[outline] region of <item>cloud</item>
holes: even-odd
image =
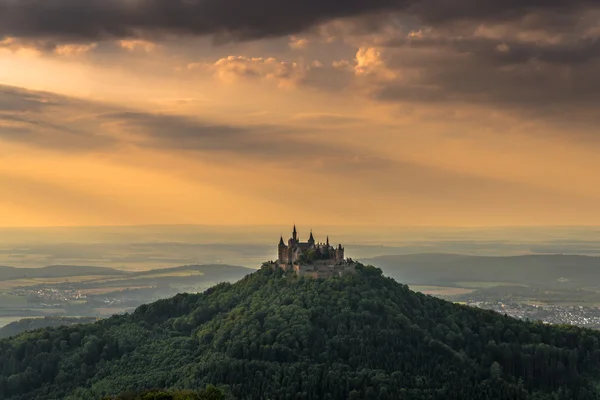
[[[0,36],[11,36],[23,38],[41,38],[71,42],[142,38],[150,36],[163,36],[167,34],[200,35],[216,35],[225,40],[242,40],[284,36],[301,32],[325,22],[341,18],[356,17],[381,13],[399,12],[430,25],[445,25],[468,21],[505,21],[520,20],[532,14],[541,16],[529,24],[537,26],[562,26],[572,24],[578,17],[598,5],[595,0],[512,0],[499,2],[495,0],[368,0],[349,0],[342,2],[335,0],[307,0],[303,1],[259,0],[244,1],[232,0],[87,0],[83,6],[79,0],[30,0],[26,1],[0,0]]]
[[[271,57],[267,58],[257,57],[233,56],[230,56],[220,59],[213,63],[190,63],[187,67],[188,70],[203,70],[212,72],[217,77],[224,82],[232,83],[241,78],[257,78],[275,81],[279,87],[290,87],[294,86],[305,77],[307,72],[312,67],[309,65],[302,65],[296,62],[291,62],[279,61]]]
[[[18,88],[0,85],[0,140],[28,145],[40,148],[51,149],[67,152],[74,151],[90,151],[112,147],[115,143],[115,139],[103,134],[97,134],[97,130],[89,129],[85,121],[73,119],[73,114],[93,111],[93,106],[89,103],[50,93],[36,92]],[[103,109],[98,107],[96,113]]]
[[[318,166],[324,158],[337,160],[342,163],[353,160],[360,154],[366,158],[365,152],[340,144],[331,144],[327,141],[323,141],[317,145],[307,136],[302,128],[280,125],[258,124],[248,124],[240,126],[212,123],[187,116],[133,112],[123,112],[102,115],[101,120],[111,122],[118,131],[134,137],[133,142],[141,147],[175,151],[185,153],[201,153],[216,160],[232,156],[236,158],[259,160],[263,163],[283,163],[294,165],[301,163],[307,166]]]
[[[304,38],[299,38],[295,36],[291,35],[289,43],[290,48],[295,49],[303,49],[307,48],[310,42],[308,39]]]
[[[358,155],[369,156],[362,151],[322,140],[317,146],[307,135],[304,129],[292,126],[269,124],[255,124],[235,125],[182,115],[147,112],[126,109],[122,107],[71,98],[50,93],[37,92],[0,85],[0,140],[36,148],[67,153],[112,152],[118,148],[135,148],[185,154],[195,158],[194,152],[221,163],[224,157],[259,160],[268,163],[276,163],[318,165],[321,159],[335,153],[340,161],[352,159]]]
[[[322,112],[320,113],[300,113],[293,116],[292,119],[299,122],[303,122],[311,124],[317,124],[321,126],[331,126],[348,125],[350,124],[355,126],[358,123],[367,123],[364,119],[358,116],[346,115],[331,113]]]
[[[78,0],[0,0],[0,44],[5,47],[29,46],[65,55],[85,54],[101,41],[109,41],[126,50],[151,51],[160,40],[188,36],[212,36],[217,43],[281,37],[285,47],[304,50],[303,55],[318,54],[316,62],[298,59],[285,61],[286,55],[268,53],[261,57],[235,55],[219,58],[214,62],[188,62],[189,69],[209,71],[223,81],[231,83],[243,78],[271,80],[281,87],[303,86],[328,91],[345,91],[351,88],[385,102],[457,102],[504,107],[526,112],[555,114],[555,107],[594,107],[600,103],[600,76],[596,72],[600,66],[600,4],[595,0],[350,0],[342,2],[334,0],[308,0],[300,2],[270,0],[87,0],[84,7]],[[341,43],[354,47],[355,58],[338,59],[334,64],[323,55],[335,54]],[[317,48],[324,42],[332,51]]]
[[[130,51],[141,50],[146,52],[150,52],[156,48],[156,44],[152,42],[145,40],[137,40],[120,40],[116,43],[122,48]]]
[[[36,92],[24,89],[0,84],[0,111],[5,113],[9,112],[40,111],[43,109],[53,107],[64,106],[70,102],[64,97],[50,93],[40,92]]]
[[[55,48],[54,52],[59,55],[68,56],[78,56],[86,53],[96,48],[97,44],[93,43],[89,45],[81,45],[74,44],[60,45]]]
[[[142,38],[149,36],[162,36],[166,34],[199,35],[212,35],[239,40],[282,36],[298,32],[329,19],[366,13],[394,7],[408,2],[401,0],[374,0],[367,2],[360,0],[353,0],[342,3],[332,0],[321,1],[285,2],[274,0],[243,1],[235,0],[141,0],[133,1],[111,0],[87,0],[84,7],[78,0],[32,0],[24,1],[0,0],[0,36],[11,36],[23,38],[42,38],[55,40],[59,42],[71,42]]]
[[[425,25],[426,19],[415,22],[391,18],[375,25],[368,19],[332,23],[322,26],[317,33],[325,42],[334,36],[345,44],[359,49],[354,60],[339,60],[333,64],[337,70],[347,72],[354,69],[356,77],[353,83],[362,82],[363,92],[375,99],[389,103],[434,105],[445,103],[461,107],[468,105],[493,107],[512,112],[526,119],[541,118],[554,121],[566,121],[577,115],[572,128],[579,124],[592,124],[598,121],[596,110],[600,103],[600,76],[597,72],[600,67],[600,42],[596,36],[600,12],[589,3],[574,3],[572,8],[563,9],[553,2],[547,2],[548,8],[528,8],[520,15],[507,13],[503,16],[484,15],[479,19],[465,12],[461,19],[428,18],[432,25]],[[460,9],[464,2],[454,2]]]

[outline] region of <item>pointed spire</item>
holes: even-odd
[[[327,235],[327,242],[326,243],[328,247],[329,245],[329,238]]]
[[[310,234],[309,240],[315,241],[314,240],[313,234],[311,229]]]
[[[296,226],[294,223],[293,234],[293,240],[296,241],[297,241],[297,233]]]
[[[283,236],[281,234],[280,239],[279,246],[285,246],[285,244],[283,240]]]

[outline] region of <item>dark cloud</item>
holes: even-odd
[[[506,52],[501,52],[476,39],[446,48],[447,43],[435,47],[438,51],[433,56],[428,52],[423,52],[418,48],[407,48],[392,51],[388,56],[388,62],[394,70],[405,71],[419,70],[409,81],[395,81],[386,83],[373,92],[374,97],[385,101],[446,102],[488,104],[524,111],[546,110],[553,118],[564,112],[581,111],[587,108],[592,116],[600,102],[600,58],[591,56],[600,50],[595,43],[588,54],[578,53],[572,48],[544,50],[543,46],[527,45],[508,45]]]
[[[268,162],[295,163],[301,162],[307,165],[323,158],[335,159],[340,162],[356,163],[357,151],[340,145],[331,145],[324,141],[317,145],[312,141],[305,138],[305,131],[285,126],[261,124],[238,126],[223,124],[213,124],[194,118],[178,115],[169,115],[134,112],[123,112],[104,115],[100,118],[119,124],[121,130],[134,135],[141,139],[138,144],[142,146],[188,152],[197,152],[218,158],[227,155],[245,158],[253,158]]]
[[[257,125],[233,125],[222,123],[213,123],[197,118],[180,115],[161,114],[131,111],[118,107],[50,94],[33,92],[13,87],[0,86],[0,140],[9,141],[62,152],[100,152],[122,145],[170,151],[194,153],[221,163],[227,157],[259,160],[267,162],[308,166],[324,158],[354,167],[361,166],[370,168],[376,165],[369,156],[362,151],[346,147],[341,144],[315,143],[306,137],[304,130],[287,126],[263,124]]]
[[[167,34],[202,35],[215,35],[221,40],[243,40],[282,36],[306,30],[317,25],[334,19],[397,11],[417,18],[427,24],[437,25],[472,20],[483,22],[521,19],[528,14],[540,15],[539,26],[548,21],[569,25],[573,23],[571,16],[578,15],[597,4],[597,0],[511,0],[507,1],[487,0],[316,0],[293,1],[273,0],[85,0],[0,0],[0,36],[73,42],[123,38],[162,36]]]
[[[436,25],[469,21],[474,21],[478,23],[491,22],[502,22],[518,20],[525,20],[532,26],[548,26],[546,22],[551,21],[559,26],[572,24],[573,20],[590,8],[598,7],[597,0],[505,0],[501,1],[495,0],[453,0],[449,1],[439,0],[419,0],[411,4],[410,12],[419,17],[425,24]]]
[[[303,30],[314,25],[334,18],[357,15],[396,7],[407,4],[409,0],[350,0],[342,2],[335,0],[311,0],[299,2],[275,0],[244,1],[236,0],[88,0],[84,3],[80,0],[0,0],[0,35],[22,38],[42,38],[66,41],[94,41],[106,39],[161,35],[165,34],[218,35],[224,38],[247,39],[281,36]]]
[[[56,95],[48,93],[29,91],[25,89],[8,86],[0,84],[0,112],[42,111],[42,109],[54,106],[58,106],[66,104],[65,99]]]
[[[524,41],[509,37],[489,38],[474,36],[453,36],[446,34],[433,37],[427,37],[415,39],[404,36],[391,39],[383,43],[383,47],[391,47],[421,49],[448,49],[460,54],[472,54],[498,65],[522,64],[533,60],[551,64],[578,64],[587,62],[600,57],[600,39],[588,37],[578,37],[553,43],[545,42],[541,40],[535,41]]]
[[[84,110],[91,111],[93,106],[89,103],[51,93],[30,91],[25,89],[8,86],[0,85],[0,140],[25,144],[38,147],[63,151],[87,151],[110,147],[116,143],[114,139],[97,133],[93,130],[88,129],[82,121],[73,120],[72,117]]]

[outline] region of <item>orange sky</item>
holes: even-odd
[[[167,224],[249,224],[416,225],[439,226],[472,225],[600,225],[600,163],[596,113],[600,83],[596,53],[576,60],[567,51],[575,32],[582,40],[600,35],[593,25],[557,31],[520,21],[479,21],[468,26],[439,25],[423,13],[419,25],[398,23],[358,29],[360,19],[330,18],[301,30],[217,45],[206,34],[71,39],[53,35],[53,46],[39,45],[48,32],[35,33],[35,41],[16,30],[0,33],[0,226],[69,226]]]

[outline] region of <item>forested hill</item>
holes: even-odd
[[[599,399],[600,366],[599,333],[574,327],[557,327],[520,321],[487,311],[465,307],[410,291],[408,287],[383,276],[378,268],[359,266],[357,274],[323,280],[285,276],[280,271],[260,270],[233,284],[220,284],[201,294],[186,294],[140,307],[134,314],[114,317],[94,324],[39,330],[0,342],[0,399],[95,399],[130,391],[163,388],[199,390],[212,383],[234,398],[245,399]]]

